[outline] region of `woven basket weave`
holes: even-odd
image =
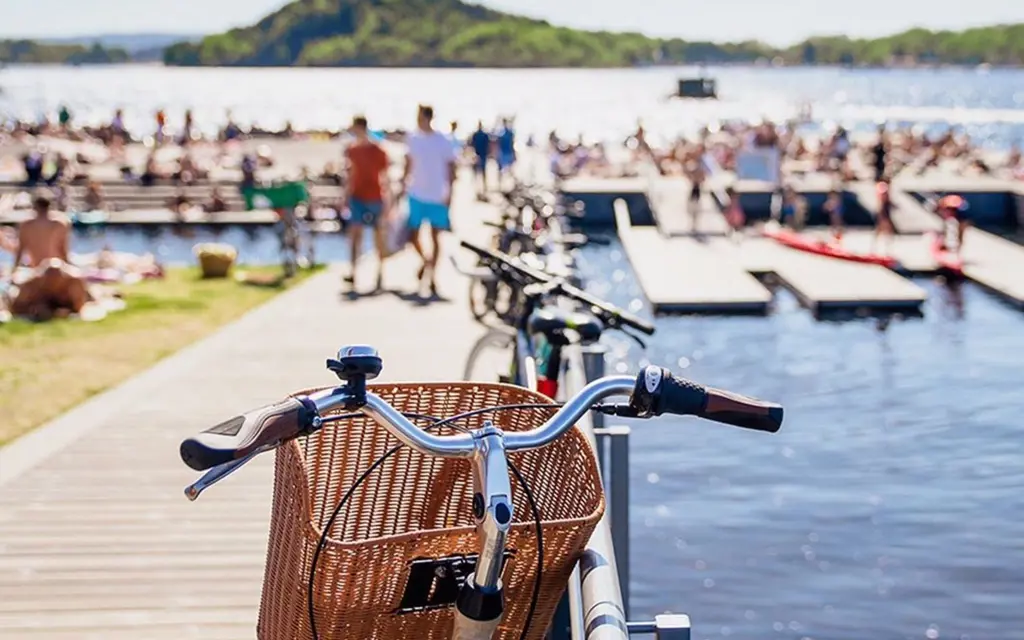
[[[372,473],[352,495],[334,523],[317,563],[314,604],[317,630],[320,640],[395,640],[399,639],[448,640],[452,631],[454,607],[397,614],[413,560],[478,553],[478,542],[472,516],[472,475],[469,460],[434,458],[404,447]],[[327,425],[321,432],[277,450],[273,510],[258,628],[260,640],[310,640],[307,590],[311,562],[323,528],[341,499],[363,472],[399,441],[369,418],[361,417]],[[538,604],[530,625],[529,639],[543,637],[572,570],[604,510],[604,498],[595,455],[583,433],[574,428],[553,443],[541,449],[509,453],[509,457],[527,479],[542,518],[544,565]],[[371,385],[370,389],[401,411],[443,417],[489,406],[523,403],[547,403],[551,400],[518,386],[470,383]],[[512,475],[514,519],[506,544],[512,555],[504,567],[506,614],[498,635],[502,640],[518,640],[526,621],[537,570],[535,526],[527,498]],[[494,411],[458,422],[462,428],[478,428],[488,419],[505,431],[524,431],[540,425],[554,413],[551,408]]]

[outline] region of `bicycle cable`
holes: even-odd
[[[322,550],[326,545],[328,535],[336,519],[357,488],[378,468],[389,458],[403,448],[405,444],[399,444],[386,452],[367,468],[346,492],[323,528],[322,532],[312,558],[307,589],[307,610],[312,640],[320,640],[316,627],[314,604],[314,595],[316,568]],[[538,555],[536,576],[527,613],[527,620],[520,635],[520,640],[527,638],[531,622],[538,603],[543,571],[543,531],[539,508],[525,478],[510,460],[506,459],[507,464],[522,486],[534,519]],[[519,403],[482,408],[466,412],[444,419],[422,414],[410,413],[402,413],[409,419],[435,420],[425,428],[429,430],[450,425],[454,422],[485,413],[506,410],[516,410],[536,408],[557,409],[563,405],[556,403]],[[333,422],[356,417],[363,417],[363,414],[344,414],[325,418],[324,422]]]

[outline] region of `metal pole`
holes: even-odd
[[[610,512],[612,537],[617,555],[619,583],[622,594],[623,609],[629,616],[630,583],[630,533],[629,510],[630,499],[629,456],[629,443],[630,427],[619,425],[605,429],[610,446]]]
[[[614,547],[609,526],[610,517],[607,511],[599,522],[585,549],[578,566],[581,583],[581,609],[583,616],[583,633],[586,640],[628,640],[629,636],[619,583]],[[572,365],[567,372],[567,391],[571,392],[582,387],[585,382],[585,371],[579,370],[584,362],[579,350],[570,349],[566,351]],[[583,417],[578,424],[596,449],[591,414]],[[596,368],[598,359],[603,372],[603,348],[600,349],[601,357],[596,359],[596,350],[591,352],[591,366]]]

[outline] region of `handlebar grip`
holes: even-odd
[[[667,370],[657,366],[647,366],[639,373],[630,403],[640,416],[662,415],[666,413],[676,415],[692,415],[725,424],[755,430],[774,433],[781,429],[785,409],[781,405],[713,388],[709,388],[686,379],[675,376]]]
[[[183,441],[180,446],[180,455],[183,462],[196,471],[203,471],[228,462],[245,457],[257,451],[275,448],[288,441],[311,432],[319,421],[316,406],[307,398],[288,398],[278,403],[263,407],[235,417]]]

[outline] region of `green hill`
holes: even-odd
[[[681,62],[692,49],[703,52],[710,59],[724,61],[756,59],[764,46],[720,45],[705,43],[664,42],[638,34],[578,31],[453,0],[296,0],[252,26],[205,38],[199,43],[174,45],[165,52],[165,63],[174,65],[319,66],[363,66],[612,67],[648,63],[662,54]]]
[[[128,52],[120,48],[107,48],[97,43],[90,46],[78,44],[46,44],[28,40],[0,40],[0,63],[35,64],[98,64],[121,63],[131,60]]]
[[[890,65],[895,64],[977,64],[1024,65],[1024,24],[994,26],[957,32],[917,29],[878,39],[850,39],[842,36],[813,38],[782,50],[758,42],[720,43],[654,39],[635,33],[588,32],[552,25],[546,22],[500,12],[457,0],[296,0],[251,26],[207,37],[198,42],[174,44],[163,53],[168,65],[266,66],[433,66],[518,67],[616,67],[658,63],[728,63],[772,59],[788,64]]]

